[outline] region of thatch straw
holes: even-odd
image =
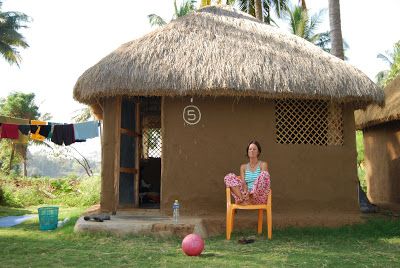
[[[384,106],[382,107],[373,104],[369,106],[364,110],[357,110],[355,113],[356,128],[361,129],[391,121],[400,119],[400,75],[399,75],[386,86],[384,91],[385,97]]]
[[[382,91],[369,78],[356,68],[329,54],[305,40],[260,22],[254,18],[231,7],[218,7],[212,6],[204,8],[172,22],[138,39],[124,44],[83,73],[76,83],[74,90],[74,98],[80,102],[91,103],[97,98],[120,95],[131,96],[182,96],[186,95],[217,96],[255,96],[271,98],[295,98],[328,99],[343,102],[358,102],[367,103],[383,101]]]

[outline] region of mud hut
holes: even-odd
[[[383,205],[392,204],[400,204],[400,109],[400,76],[397,76],[392,82],[388,84],[384,90],[385,98],[384,106],[370,105],[366,110],[360,110],[355,112],[356,124],[357,129],[362,130],[364,135],[364,152],[367,187],[367,195],[371,202]]]
[[[170,214],[173,201],[179,198],[183,215],[201,215],[226,212],[223,178],[228,172],[239,172],[239,165],[246,161],[245,147],[250,140],[257,139],[263,147],[262,158],[268,161],[274,190],[274,213],[308,211],[358,211],[354,109],[384,99],[381,91],[369,78],[357,69],[302,39],[260,22],[254,18],[233,8],[211,6],[197,11],[157,29],[141,38],[124,44],[82,74],[74,87],[74,98],[93,107],[103,119],[102,153],[102,181],[101,206],[103,210],[115,210],[125,207],[144,207],[145,197],[156,202],[158,193],[161,214]],[[150,184],[150,191],[143,187]]]

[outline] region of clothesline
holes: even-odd
[[[27,143],[29,139],[32,140],[43,141],[46,139],[51,141],[56,144],[61,145],[63,144],[67,146],[77,142],[83,142],[91,138],[99,137],[99,131],[100,121],[90,121],[79,123],[58,123],[35,120],[31,120],[0,116],[0,138],[12,139],[14,143]]]

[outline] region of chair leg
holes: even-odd
[[[262,234],[262,230],[263,218],[263,211],[264,210],[260,209],[258,211],[258,234]]]
[[[272,217],[271,208],[268,208],[266,212],[267,212],[267,221],[268,235],[268,239],[271,240],[272,238]]]
[[[230,228],[231,232],[233,231],[234,227],[234,222],[235,214],[236,210],[232,209],[230,219],[231,223],[230,224]]]
[[[231,213],[230,212],[230,208],[227,208],[226,219],[226,239],[229,240],[230,240],[231,234],[231,224],[230,226],[231,222],[230,217]]]

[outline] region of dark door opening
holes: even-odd
[[[121,105],[120,150],[119,191],[119,208],[160,208],[161,166],[162,145],[161,124],[161,97],[136,97],[134,98],[123,98]]]
[[[140,129],[141,135],[140,150],[140,186],[139,188],[140,208],[160,208],[161,168],[162,146],[161,119],[161,97],[144,97],[140,99]]]

